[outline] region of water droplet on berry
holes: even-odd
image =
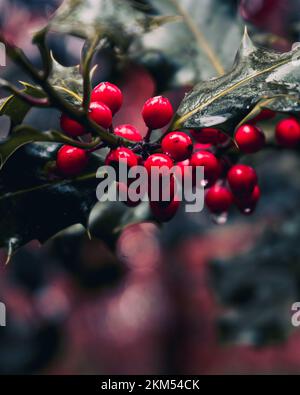
[[[206,179],[201,180],[201,183],[200,183],[203,188],[204,188],[208,185],[209,181]]]
[[[241,211],[241,213],[245,215],[249,215],[253,214],[254,210],[255,211],[256,208],[255,204],[254,206],[243,208]]]
[[[211,214],[211,215],[213,222],[217,224],[218,225],[222,225],[226,224],[226,223],[228,219],[228,212],[222,212],[224,213],[216,214]]]

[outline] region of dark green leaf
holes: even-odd
[[[63,95],[66,100],[75,105],[81,105],[82,100],[83,88],[83,79],[80,70],[80,66],[78,65],[71,67],[66,67],[58,63],[53,57],[53,65],[51,74],[49,78],[49,82]]]
[[[133,37],[137,36],[164,22],[168,21],[168,18],[163,18],[151,16],[140,7],[133,6],[132,1],[122,0],[65,0],[59,8],[50,22],[48,28],[56,32],[71,34],[84,38],[91,39],[100,34],[104,37],[108,38],[122,48],[126,48]]]
[[[222,77],[199,83],[184,99],[178,110],[177,117],[174,124],[175,128],[197,128],[213,126],[217,125],[232,134],[236,125],[257,105],[276,111],[287,112],[300,111],[300,99],[299,95],[300,89],[300,50],[297,46],[291,51],[283,54],[261,48],[255,47],[245,31],[244,37],[232,70]]]
[[[14,160],[7,163],[0,173],[0,211],[2,220],[0,226],[0,246],[10,246],[15,249],[33,239],[37,239],[42,242],[61,230],[73,224],[80,223],[85,226],[91,209],[96,202],[96,187],[99,181],[95,175],[98,166],[102,164],[102,159],[94,155],[91,159],[89,167],[85,173],[74,179],[56,179],[51,181],[46,170],[49,165],[55,158],[59,145],[53,144],[37,143],[22,147],[15,153]]]
[[[121,202],[107,202],[103,203],[98,203],[92,211],[89,222],[89,230],[92,236],[100,239],[106,242],[106,244],[112,248],[114,248],[115,244],[123,229],[127,226],[142,222],[149,221],[151,218],[149,206],[148,202],[142,203],[136,207],[132,208],[128,208]]]
[[[29,110],[31,109],[31,105],[18,97],[12,95],[0,102],[0,115],[6,115],[10,117],[11,121],[11,128],[22,123]],[[39,87],[31,86],[33,85],[23,82],[21,82],[24,87],[22,90],[22,92],[36,98],[41,98],[46,97],[42,91]]]
[[[148,220],[149,216],[148,203],[142,204],[136,208],[129,209],[122,203],[116,202],[98,203],[93,211],[90,219],[91,210],[97,202],[96,189],[100,181],[96,176],[96,171],[103,163],[102,158],[94,154],[90,158],[89,165],[84,174],[72,179],[50,179],[47,170],[55,158],[60,144],[33,143],[22,147],[15,153],[14,160],[8,161],[0,173],[0,215],[2,219],[0,225],[0,246],[8,248],[10,257],[14,251],[31,240],[36,239],[43,242],[62,230],[74,224],[81,224],[89,229],[90,235],[100,238],[110,246],[113,246],[123,228],[127,225]]]
[[[14,134],[10,136],[6,139],[4,141],[0,141],[0,170],[13,153],[18,149],[23,146],[30,143],[37,142],[52,142],[58,143],[69,144],[75,146],[82,147],[83,143],[75,141],[64,134],[57,131],[53,130],[42,132],[33,128],[25,126],[21,126],[16,128]]]
[[[79,66],[67,67],[60,64],[53,58],[53,63],[52,72],[49,77],[49,81],[69,103],[79,106],[82,102],[83,80],[80,71]],[[0,115],[6,115],[10,117],[11,121],[11,131],[16,125],[20,125],[32,107],[31,104],[14,95],[12,95],[0,102]],[[25,87],[20,91],[35,98],[42,98],[46,97],[45,93],[41,89],[41,88],[25,82],[20,83]]]
[[[160,52],[177,67],[177,71],[172,78],[170,82],[170,87],[181,86],[184,84],[194,84],[199,81],[207,79],[222,73],[222,69],[228,70],[231,66],[235,55],[235,50],[239,43],[242,26],[237,14],[237,8],[235,2],[216,0],[209,1],[203,0],[150,0],[151,4],[158,9],[158,11],[164,15],[183,15],[180,20],[175,23],[165,25],[154,31],[143,36],[141,45],[142,51],[147,50],[157,50]],[[138,59],[140,55],[138,50],[132,55]]]

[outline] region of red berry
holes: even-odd
[[[164,166],[165,166],[170,169],[173,167],[173,162],[171,158],[167,155],[166,154],[156,153],[158,154],[153,154],[148,157],[144,163],[144,165],[149,175],[150,173],[151,175],[151,170],[153,167],[157,167],[160,168]]]
[[[260,189],[258,185],[256,185],[251,195],[247,197],[241,198],[235,198],[235,202],[237,206],[242,213],[246,215],[253,213],[260,198],[261,194],[261,193]]]
[[[247,196],[251,195],[257,183],[257,176],[255,170],[251,167],[243,164],[239,164],[232,167],[229,171],[227,177],[228,182],[232,191],[235,195],[242,196]]]
[[[129,149],[125,147],[118,147],[118,148],[111,150],[108,154],[105,160],[105,164],[108,165],[116,165],[119,163],[128,165],[126,166],[128,167],[132,167],[138,165],[138,159],[136,155]]]
[[[99,125],[106,129],[110,127],[112,123],[112,115],[111,111],[108,106],[102,103],[98,102],[93,102],[90,104],[89,111],[89,118]]]
[[[149,189],[148,195],[150,200],[154,200],[155,192],[152,188],[156,188],[158,190],[158,194],[157,198],[161,201],[163,197],[164,187],[169,189],[169,193],[171,198],[173,198],[175,189],[175,182],[174,178],[170,173],[169,169],[173,168],[173,162],[171,158],[167,155],[158,153],[159,154],[153,154],[148,157],[144,163],[144,166],[148,173],[149,177],[149,181],[148,185]],[[153,178],[150,178],[157,174],[157,178],[154,178],[156,184],[152,185]],[[162,170],[162,167],[167,168]],[[166,201],[163,202],[165,205]]]
[[[180,205],[180,201],[178,197],[175,196],[173,200],[167,205],[160,203],[162,202],[150,201],[150,206],[152,213],[157,220],[163,222],[167,222],[171,220],[175,215]]]
[[[212,148],[212,144],[208,143],[207,144],[205,143],[201,143],[195,142],[193,148],[194,148],[194,152],[196,152],[200,150],[210,150],[208,149]]]
[[[292,148],[296,146],[300,143],[300,123],[294,118],[287,118],[282,120],[277,124],[276,129],[276,139],[278,143],[279,144],[284,147],[288,148]]]
[[[136,201],[137,202],[131,200],[129,196],[130,190],[130,186],[126,185],[125,183],[119,182],[118,181],[117,185],[119,197],[120,197],[120,195],[125,197],[126,200],[123,200],[123,203],[129,207],[134,207],[138,206],[141,202],[140,200]]]
[[[114,134],[132,141],[138,142],[143,140],[141,139],[143,139],[139,131],[133,126],[128,124],[123,124],[125,125],[120,125],[115,128],[114,130]]]
[[[62,114],[60,120],[60,126],[63,131],[68,135],[72,137],[75,137],[80,136],[86,133],[85,129],[84,128],[81,124],[64,114]]]
[[[193,186],[193,169],[190,164],[190,160],[186,158],[186,160],[176,163],[176,168],[175,172],[176,180],[180,182],[182,187],[185,188],[192,188]]]
[[[142,111],[142,115],[145,122],[149,129],[158,129],[163,127],[167,125],[171,120],[173,116],[173,110],[172,106],[170,102],[167,98],[161,96],[157,96],[151,98],[146,101],[143,107]]]
[[[190,159],[186,159],[186,160],[176,163],[176,173],[177,175],[182,177],[185,176],[190,176],[191,174],[191,170]]]
[[[191,133],[197,142],[204,144],[211,144],[215,145],[222,144],[228,141],[229,137],[218,129],[214,128],[203,128],[199,130],[191,130]]]
[[[161,145],[163,152],[169,155],[176,161],[182,161],[190,157],[193,149],[193,144],[191,139],[186,133],[180,132],[174,131],[176,132],[171,132],[166,135],[162,140],[162,144]]]
[[[233,201],[233,197],[231,192],[225,187],[224,187],[217,185],[213,185],[208,191],[205,197],[205,202],[209,210],[213,213],[218,214],[222,213],[227,212],[230,206],[232,205]]]
[[[235,140],[237,144],[239,149],[243,152],[248,154],[257,152],[264,146],[265,142],[265,137],[262,131],[257,127],[251,124],[244,124],[238,128],[235,134]]]
[[[102,82],[94,88],[91,94],[91,101],[94,102],[101,102],[103,103],[110,108],[111,112],[114,114],[120,109],[123,101],[123,96],[121,90],[115,85],[108,82]]]
[[[260,113],[254,118],[249,122],[253,123],[271,119],[275,116],[275,112],[271,110],[267,109],[262,109]]]
[[[162,206],[169,205],[174,198],[176,191],[176,178],[172,175],[166,175],[162,174],[164,175],[159,175],[158,179],[155,179],[155,183],[151,184],[151,177],[148,183],[148,193],[149,201],[159,201]]]
[[[74,176],[80,173],[86,166],[88,162],[88,157],[86,151],[82,149],[73,146],[63,145],[59,150],[57,154],[56,164],[58,171],[62,174],[66,176]]]
[[[218,159],[211,152],[205,151],[199,151],[197,152],[196,152],[191,156],[190,163],[194,168],[198,166],[203,166],[204,168],[204,177],[207,184],[208,185],[210,185],[215,182],[218,178],[220,174],[220,165]]]

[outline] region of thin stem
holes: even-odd
[[[37,98],[18,90],[18,88],[11,84],[7,81],[0,79],[0,86],[5,89],[9,91],[9,92],[18,97],[25,102],[28,103],[33,106],[40,107],[49,107],[49,100],[46,98]]]
[[[87,152],[91,153],[93,152],[101,149],[107,147],[107,144],[103,142],[98,142],[100,143],[95,146],[87,150]]]
[[[151,134],[152,133],[152,129],[148,128],[146,135],[144,138],[144,140],[147,144],[150,140]]]
[[[91,86],[91,64],[95,51],[100,39],[100,34],[97,34],[94,38],[89,44],[86,53],[82,58],[82,66],[83,84],[83,88],[84,92],[83,97],[83,107],[86,112],[88,111],[90,102]]]
[[[35,35],[33,39],[33,43],[36,44],[40,52],[43,64],[43,77],[45,80],[48,78],[52,71],[53,61],[50,51],[47,45],[46,40],[47,29],[43,29]]]
[[[184,8],[180,5],[178,0],[170,0],[174,5],[180,14],[183,18],[187,26],[195,38],[199,47],[204,51],[213,66],[217,72],[219,76],[223,75],[225,72],[223,67],[219,59],[216,54],[210,46],[206,38],[202,32],[197,26],[194,21]]]
[[[41,136],[41,140],[39,141],[52,142],[61,143],[69,145],[87,150],[87,151],[92,150],[102,144],[101,140],[98,136],[93,140],[89,142],[85,142],[73,139],[63,134],[56,130],[52,129],[42,132],[28,125],[21,125],[14,128],[14,132],[17,133],[25,132],[26,131],[33,134],[37,134]],[[53,134],[50,137],[49,134]]]

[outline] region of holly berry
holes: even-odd
[[[191,133],[194,138],[198,143],[205,144],[212,144],[214,145],[223,144],[228,141],[228,136],[222,132],[218,129],[214,128],[203,128],[199,130],[191,130]]]
[[[107,82],[102,82],[96,86],[92,91],[91,96],[91,102],[99,102],[103,103],[110,108],[111,111],[114,115],[117,111],[118,112],[122,105],[123,100],[123,96],[121,90],[115,85],[111,83]]]
[[[164,154],[157,153],[149,156],[144,163],[144,165],[150,177],[148,186],[149,192],[148,191],[150,201],[154,199],[155,194],[153,188],[157,188],[159,192],[157,198],[165,205],[166,201],[162,201],[164,194],[164,188],[168,189],[169,196],[172,198],[174,197],[175,189],[175,182],[174,177],[170,174],[169,169],[173,168],[173,161],[168,155]],[[156,171],[158,175],[155,185],[152,185],[151,180],[152,182],[151,176],[153,176]],[[167,169],[162,169],[164,167]]]
[[[204,174],[205,180],[207,185],[210,185],[216,181],[220,174],[220,165],[218,159],[211,152],[205,151],[199,151],[194,153],[191,157],[190,161],[191,167],[192,165],[195,169],[197,166],[203,166],[204,168]]]
[[[193,186],[193,169],[190,164],[190,159],[186,159],[186,160],[179,162],[176,163],[175,172],[175,176],[177,181],[180,182],[182,187],[187,188],[192,188]]]
[[[263,121],[271,119],[275,116],[275,112],[271,110],[267,109],[262,109],[260,113],[254,118],[249,122],[253,123]]]
[[[138,206],[141,202],[140,200],[136,201],[137,202],[131,200],[129,196],[130,190],[130,186],[129,186],[122,182],[118,182],[117,184],[118,192],[119,196],[125,197],[125,200],[123,200],[123,203],[129,207],[134,207]]]
[[[175,196],[172,201],[168,204],[163,204],[160,202],[154,201],[150,201],[150,206],[152,213],[156,219],[162,222],[167,222],[171,220],[176,214],[178,210],[180,205],[180,201],[179,198]]]
[[[139,131],[133,126],[128,124],[123,124],[125,125],[120,125],[114,128],[114,134],[118,135],[119,136],[135,142],[139,142],[143,139]]]
[[[118,148],[111,150],[108,154],[105,160],[105,164],[115,166],[119,164],[126,164],[127,166],[128,167],[132,167],[138,165],[138,158],[134,153],[134,152],[129,149],[125,147],[118,147]]]
[[[234,199],[235,203],[241,212],[246,215],[253,213],[260,198],[261,194],[261,193],[260,189],[258,185],[256,185],[251,195],[240,198],[238,198],[238,197]]]
[[[165,174],[159,174],[158,179],[155,179],[155,183],[151,184],[151,177],[148,181],[148,193],[149,201],[159,201],[162,206],[169,205],[172,200],[173,200],[176,193],[177,183],[176,179],[173,174],[169,175]]]
[[[64,114],[62,114],[60,120],[60,126],[63,131],[68,135],[71,137],[75,137],[80,136],[86,133],[86,132],[83,126],[78,122],[72,119],[66,115]]]
[[[185,159],[187,160],[181,161],[176,163],[176,174],[181,177],[187,176],[191,175],[191,170],[190,159]]]
[[[194,153],[195,152],[196,152],[200,150],[210,150],[208,149],[212,148],[212,144],[208,143],[201,143],[195,142],[193,146]]]
[[[98,102],[91,102],[89,109],[89,118],[95,122],[99,125],[106,129],[110,127],[112,123],[112,115],[111,111],[105,104]],[[86,133],[85,128],[81,124],[64,114],[61,115],[60,123],[61,129],[67,134],[72,137],[80,136]]]
[[[275,133],[276,139],[279,145],[280,145],[287,148],[292,148],[296,146],[300,143],[300,124],[296,119],[291,117],[292,118],[287,118],[282,120],[278,122]]]
[[[106,129],[110,127],[112,123],[112,113],[108,106],[102,103],[98,102],[93,102],[90,104],[89,111],[89,118],[99,125]]]
[[[191,138],[187,134],[183,132],[175,131],[176,132],[171,132],[166,135],[162,140],[161,146],[164,153],[171,156],[175,161],[182,161],[190,157],[193,150],[193,144]]]
[[[231,189],[234,195],[239,196],[250,196],[252,193],[257,183],[257,175],[255,171],[252,167],[243,164],[239,164],[232,167],[229,171],[227,177],[228,182]]]
[[[173,167],[173,161],[169,156],[165,154],[157,153],[158,154],[153,154],[148,157],[144,163],[144,165],[149,175],[151,172],[152,168],[156,167],[161,168],[164,166],[165,166],[170,169]]]
[[[244,124],[238,128],[235,134],[235,140],[237,144],[239,149],[243,152],[248,154],[257,152],[264,146],[265,142],[265,136],[259,128],[254,125],[250,124]]]
[[[58,170],[62,175],[67,176],[74,176],[80,173],[86,166],[88,162],[88,156],[85,150],[73,146],[63,145],[59,150],[57,154],[56,165]]]
[[[150,98],[146,101],[143,107],[142,111],[142,115],[145,122],[149,129],[158,129],[163,127],[167,125],[171,120],[173,116],[173,109],[171,104],[169,100],[162,96],[158,96]]]
[[[216,214],[220,214],[228,211],[233,202],[233,198],[232,194],[229,190],[228,188],[218,185],[213,185],[208,191],[205,197],[205,201],[206,205],[211,212]]]

